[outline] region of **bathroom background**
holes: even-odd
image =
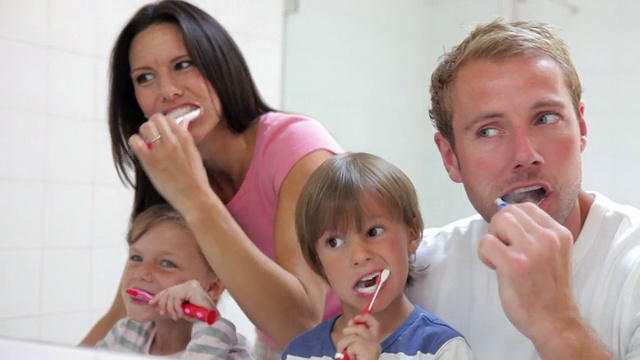
[[[427,226],[438,226],[473,213],[461,186],[448,180],[432,138],[434,131],[427,116],[429,78],[440,54],[465,36],[474,23],[498,17],[539,20],[557,24],[570,47],[584,87],[589,144],[584,154],[584,188],[597,190],[622,203],[640,206],[640,141],[640,122],[637,118],[640,48],[640,1],[621,0],[193,0],[224,24],[241,47],[264,98],[275,107],[309,115],[321,121],[348,150],[373,152],[399,165],[415,181]],[[112,164],[106,119],[108,58],[111,46],[122,25],[144,1],[138,0],[0,0],[0,265],[0,336],[32,339],[76,345],[112,303],[126,257],[125,235],[132,193],[121,184]],[[222,311],[252,340],[253,328],[228,296],[221,302]]]

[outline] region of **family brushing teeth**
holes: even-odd
[[[113,156],[120,178],[135,190],[127,239],[129,251],[120,286],[110,309],[82,341],[82,345],[185,359],[333,360],[410,359],[633,359],[640,351],[640,211],[582,189],[581,160],[587,133],[581,85],[564,42],[549,25],[533,22],[508,22],[499,19],[480,25],[442,58],[432,75],[430,116],[437,130],[434,139],[450,179],[462,184],[477,214],[440,228],[425,228],[416,191],[408,176],[391,162],[373,154],[345,151],[324,126],[310,117],[278,111],[263,101],[238,46],[227,32],[210,14],[184,0],[159,0],[142,6],[122,29],[113,48],[110,66],[109,124]],[[227,290],[256,329],[255,342],[248,341],[216,306],[222,292]]]

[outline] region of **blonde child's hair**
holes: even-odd
[[[137,240],[153,227],[159,223],[167,221],[177,225],[192,233],[192,232],[187,222],[181,214],[168,204],[160,204],[151,206],[137,215],[130,224],[126,239],[129,246],[133,245]],[[214,271],[213,270],[200,249],[199,253],[205,263],[210,271]]]

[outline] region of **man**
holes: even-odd
[[[479,214],[438,229],[427,230],[417,255],[417,266],[426,267],[425,275],[406,291],[410,300],[443,318],[467,338],[477,359],[640,359],[640,210],[616,204],[600,194],[583,190],[581,186],[581,153],[585,149],[587,130],[581,98],[581,85],[565,44],[548,25],[526,22],[507,23],[497,20],[476,28],[461,44],[445,55],[432,76],[431,91],[431,116],[437,128],[435,139],[447,172],[452,180],[463,184],[470,201]],[[495,201],[512,204],[499,210]]]

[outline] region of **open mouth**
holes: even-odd
[[[367,295],[375,293],[374,292],[380,275],[380,271],[375,273],[371,274],[362,278],[355,284],[354,289],[359,293]]]
[[[533,203],[537,205],[543,200],[547,193],[547,190],[541,186],[537,185],[529,187],[517,189],[510,193],[501,196],[501,199],[506,202],[512,204],[520,203],[529,202]]]
[[[135,288],[130,288],[126,289],[126,294],[129,294],[131,299],[136,301],[143,302],[149,302],[154,296],[154,295],[144,290],[139,289]]]

